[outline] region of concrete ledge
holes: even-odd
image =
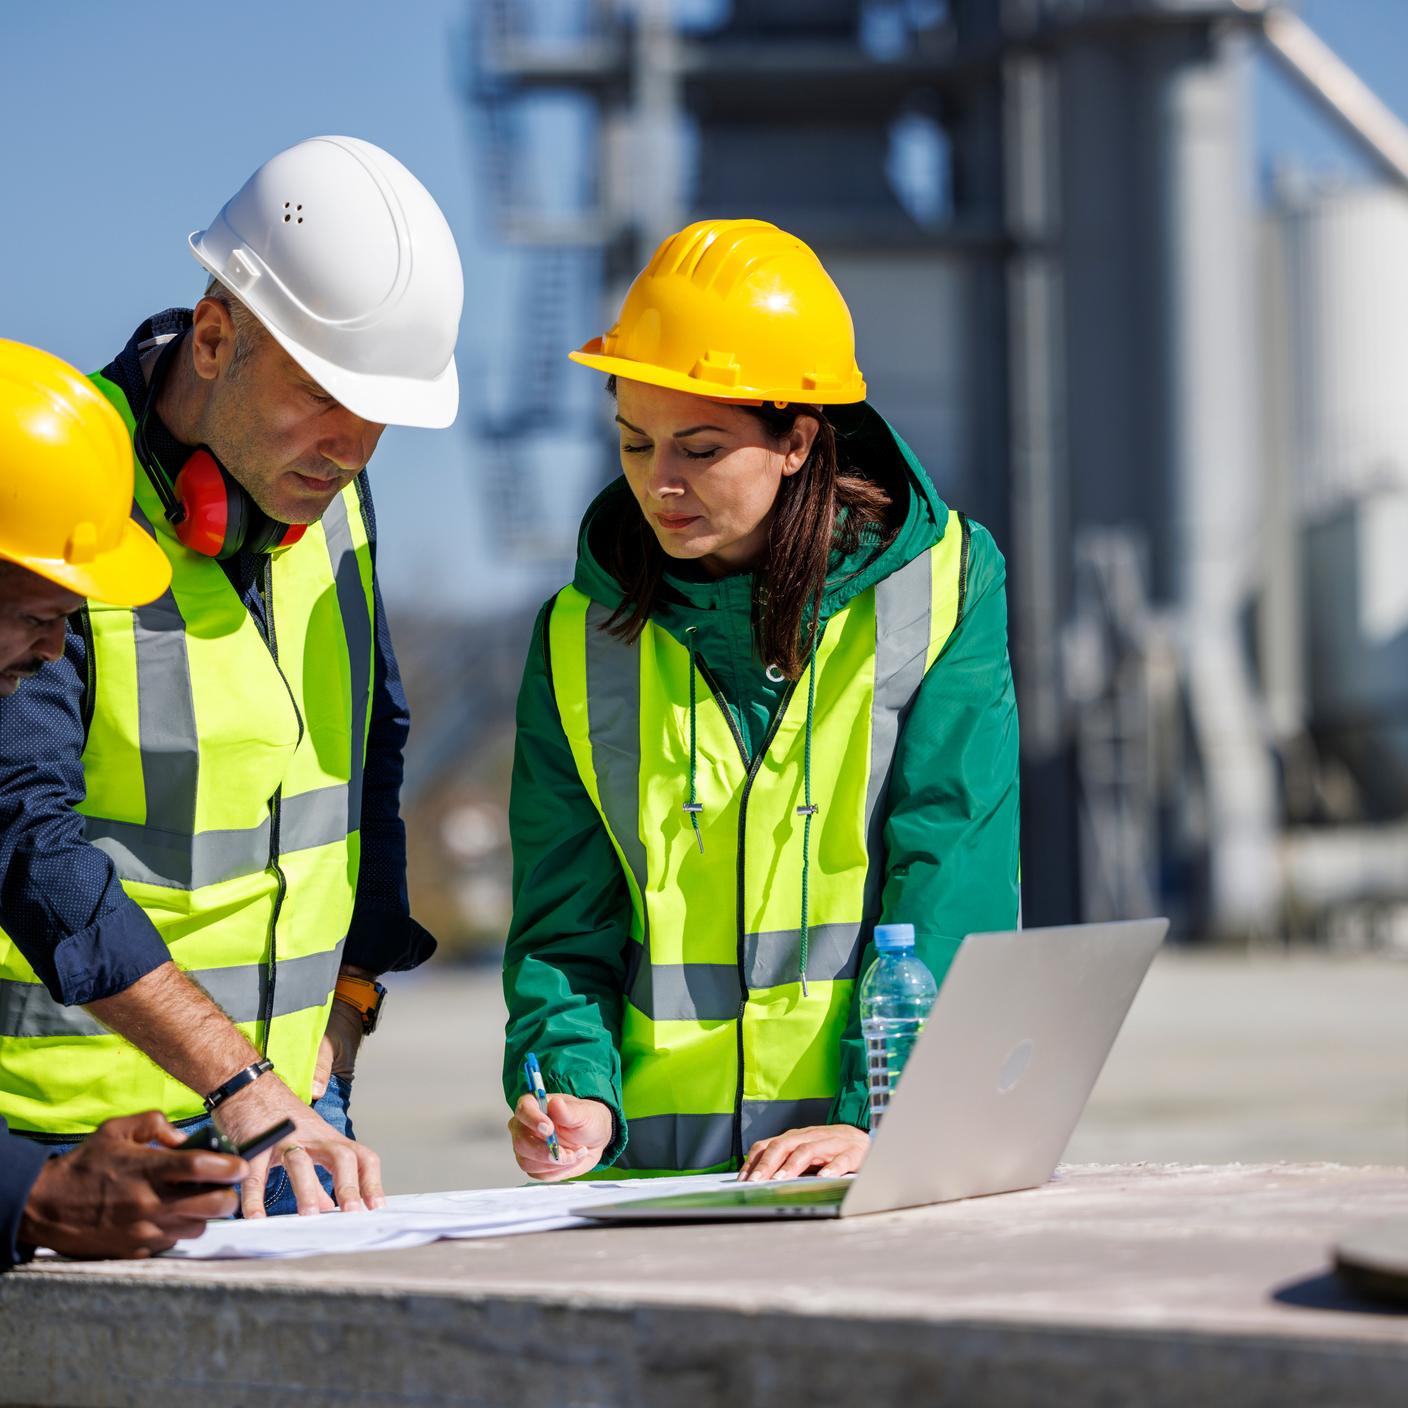
[[[0,1404],[107,1405],[273,1404],[576,1405],[618,1408],[788,1405],[831,1408],[896,1404],[1040,1405],[1236,1403],[1238,1408],[1402,1404],[1408,1375],[1408,1318],[1353,1299],[1329,1277],[1327,1246],[1354,1222],[1408,1213],[1408,1179],[1402,1171],[1319,1167],[1075,1168],[1041,1191],[837,1223],[585,1230],[299,1262],[46,1264],[0,1277]]]

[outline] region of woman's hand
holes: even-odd
[[[508,1126],[512,1139],[514,1155],[520,1167],[529,1177],[543,1181],[558,1181],[588,1172],[598,1164],[612,1136],[613,1121],[610,1109],[600,1101],[555,1094],[548,1094],[546,1119],[534,1096],[525,1094],[518,1102]],[[547,1146],[547,1137],[555,1127],[561,1155],[560,1161],[553,1161]]]
[[[870,1144],[868,1135],[854,1126],[842,1124],[799,1128],[752,1144],[739,1175],[739,1181],[754,1181],[795,1178],[814,1171],[818,1177],[839,1176],[856,1172],[864,1160]]]

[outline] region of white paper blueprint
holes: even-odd
[[[718,1186],[735,1181],[733,1173],[640,1180],[619,1180],[561,1184],[536,1184],[510,1188],[392,1196],[383,1210],[363,1213],[339,1213],[211,1222],[200,1237],[180,1243],[165,1256],[186,1259],[286,1258],[411,1247],[442,1239],[493,1237],[590,1225],[572,1211],[584,1206]]]

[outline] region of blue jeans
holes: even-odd
[[[350,1139],[355,1138],[349,1116],[351,1080],[334,1074],[323,1096],[313,1103],[313,1108],[332,1128]],[[270,1216],[296,1213],[296,1200],[287,1176],[281,1166],[270,1172],[265,1191],[264,1206]],[[208,1117],[180,1127],[183,1133],[192,1134],[209,1126],[212,1120]],[[66,1153],[77,1147],[79,1140],[64,1144],[44,1145],[53,1154]],[[331,1196],[333,1191],[331,1176],[326,1169],[318,1168],[317,1173],[324,1189]]]

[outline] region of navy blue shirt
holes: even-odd
[[[63,658],[46,665],[13,695],[0,700],[0,922],[57,1002],[82,1005],[116,994],[170,959],[167,948],[146,913],[125,894],[109,856],[84,840],[82,817],[73,808],[86,794],[81,758],[86,744],[91,662],[78,620],[70,623]],[[361,857],[356,896],[342,961],[378,973],[415,967],[432,955],[436,941],[410,917],[406,881],[406,840],[398,809],[409,714],[379,589],[374,578],[375,642],[374,677],[361,813]],[[148,393],[142,365],[159,342],[190,327],[191,310],[171,309],[144,322],[103,374],[123,389],[135,414],[140,415]],[[210,568],[223,568],[263,634],[266,630],[258,587],[260,557],[243,552]],[[152,449],[167,469],[180,465],[192,449],[178,445],[154,415],[146,422]],[[370,492],[361,495],[374,565],[376,536]]]

